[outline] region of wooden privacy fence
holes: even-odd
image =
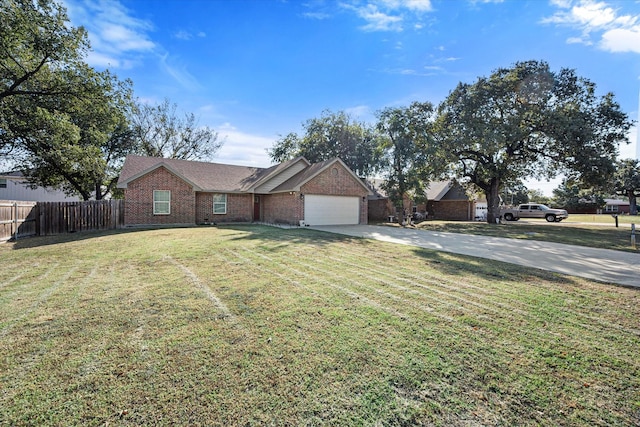
[[[38,235],[42,236],[92,230],[105,230],[122,228],[124,224],[124,200],[101,200],[99,201],[71,202],[34,202],[12,201],[0,201],[0,241],[16,238]]]

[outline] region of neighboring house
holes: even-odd
[[[625,200],[617,199],[605,199],[605,205],[603,213],[614,214],[630,214],[630,202]]]
[[[386,192],[382,187],[384,180],[378,179],[370,179],[365,182],[371,191],[368,197],[368,221],[387,221],[390,216],[396,216],[396,210]]]
[[[297,225],[367,224],[367,197],[371,192],[362,181],[338,158],[314,164],[301,157],[267,168],[260,168],[152,157],[128,156],[123,166],[117,186],[125,190],[125,225],[168,224],[203,224],[233,222],[261,222]]]
[[[10,172],[0,173],[0,200],[30,201],[45,202],[70,202],[82,200],[79,197],[69,196],[62,191],[38,186],[33,189],[26,181],[22,173],[18,171]]]
[[[454,181],[436,181],[430,183],[425,191],[426,203],[416,203],[409,200],[404,201],[404,206],[412,206],[411,213],[419,213],[429,219],[452,220],[485,220],[487,212],[487,201],[470,198],[463,187]],[[369,221],[386,221],[391,216],[397,217],[398,213],[385,192],[382,188],[383,180],[372,179],[366,182],[373,193],[369,197]]]
[[[470,198],[463,186],[454,181],[438,181],[431,182],[425,192],[427,199],[426,205],[417,206],[417,211],[421,212],[426,209],[428,218],[432,219],[447,220],[460,220],[464,221],[475,220],[482,220],[486,218],[486,212],[487,206],[486,201]]]

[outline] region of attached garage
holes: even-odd
[[[344,196],[312,195],[307,194],[304,198],[304,220],[306,224],[314,226],[319,225],[348,225],[359,224],[360,212],[360,197]]]

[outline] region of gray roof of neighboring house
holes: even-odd
[[[425,191],[426,196],[428,200],[440,201],[447,193],[453,186],[452,181],[435,181],[429,183],[429,185]]]
[[[616,205],[623,206],[631,204],[629,203],[631,202],[620,199],[604,199],[606,205],[611,205],[611,206]]]
[[[11,177],[17,177],[19,178],[24,176],[22,172],[20,171],[9,171],[7,172],[0,172],[0,176]]]

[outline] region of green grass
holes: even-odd
[[[568,220],[560,223],[549,223],[542,219],[529,219],[517,221],[505,221],[499,225],[482,222],[427,221],[417,224],[417,228],[424,230],[431,231],[462,233],[500,237],[554,242],[606,249],[618,250],[636,253],[640,251],[640,217],[619,217],[626,222],[620,222],[617,229],[612,221],[611,226],[598,222],[604,220],[599,217],[613,221],[610,216],[587,215],[583,216],[572,215]],[[631,224],[634,220],[636,224],[636,234],[637,244],[635,249],[631,244]],[[592,218],[592,221],[585,221]]]
[[[0,426],[41,425],[428,425],[455,426],[486,425],[631,426],[640,423],[640,291],[490,261],[301,229],[286,230],[256,226],[241,226],[80,234],[24,240],[0,245]]]

